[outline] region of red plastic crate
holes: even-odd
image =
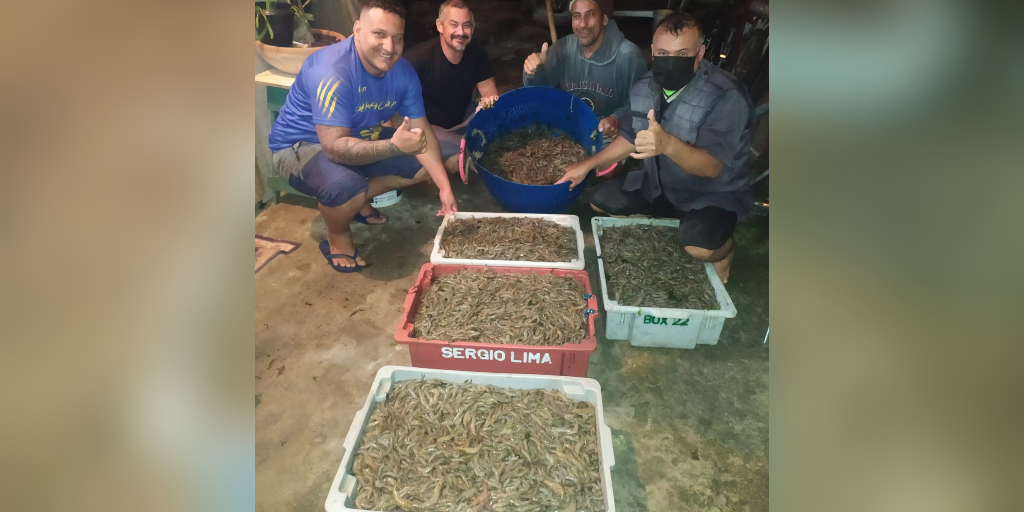
[[[589,356],[596,348],[595,320],[598,303],[592,292],[588,274],[582,270],[511,267],[497,267],[436,264],[427,263],[422,266],[415,285],[410,289],[404,304],[404,312],[394,336],[398,343],[408,345],[413,367],[500,373],[558,375],[586,377]],[[587,336],[579,343],[570,343],[558,346],[513,345],[449,340],[428,340],[413,338],[411,334],[414,328],[412,321],[419,306],[422,293],[432,284],[434,277],[464,270],[484,271],[488,269],[501,273],[548,274],[572,277],[582,283],[587,294],[587,307],[594,312],[589,315]]]

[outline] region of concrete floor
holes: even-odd
[[[370,266],[358,274],[339,274],[330,269],[316,247],[324,232],[323,222],[309,199],[291,195],[256,216],[255,233],[302,243],[296,251],[276,258],[255,276],[256,504],[258,511],[320,511],[343,454],[342,442],[355,412],[362,406],[376,370],[383,365],[409,365],[408,348],[395,344],[393,336],[405,295],[429,254],[440,219],[434,215],[439,207],[433,186],[425,184],[408,191],[400,203],[384,210],[392,220],[385,226],[354,225],[355,240]],[[606,421],[613,430],[616,465],[612,473],[617,511],[759,511],[768,509],[768,350],[761,344],[768,321],[768,218],[755,216],[737,226],[738,249],[728,288],[738,310],[738,317],[726,322],[719,345],[683,350],[637,348],[603,338],[603,308],[597,323],[599,347],[590,359],[589,376],[602,383]],[[457,180],[453,185],[461,211],[501,211],[474,174],[468,187]],[[587,237],[587,267],[593,289],[600,290],[585,195],[568,213],[579,215]]]

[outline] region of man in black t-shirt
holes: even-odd
[[[462,0],[447,0],[441,5],[436,25],[441,37],[417,45],[405,53],[405,58],[413,65],[420,79],[426,115],[430,123],[446,129],[462,124],[472,113],[469,108],[474,88],[480,92],[481,107],[488,108],[497,98],[497,90],[490,60],[484,48],[471,40],[475,24],[474,17]]]

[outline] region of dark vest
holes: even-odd
[[[625,189],[631,190],[643,189],[646,199],[652,200],[662,193],[681,210],[696,209],[710,204],[734,211],[742,218],[749,210],[752,199],[749,188],[749,147],[754,118],[752,105],[746,119],[737,119],[736,123],[745,123],[738,150],[723,162],[722,172],[714,179],[694,176],[684,172],[665,155],[644,159],[644,170],[631,173],[627,179]],[[630,98],[633,132],[637,133],[648,128],[648,112],[653,109],[664,130],[686,143],[694,144],[708,115],[729,90],[739,90],[747,97],[741,86],[732,75],[706,61],[702,61],[695,77],[662,112],[662,90],[653,80],[651,71],[641,77],[631,89]],[[737,195],[733,198],[723,197],[702,201],[700,195]]]

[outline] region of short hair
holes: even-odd
[[[396,0],[362,0],[362,3],[360,12],[374,8],[378,8],[396,15],[405,21],[407,14],[406,9]]]
[[[676,36],[686,28],[696,29],[700,44],[704,44],[704,33],[703,26],[698,18],[688,13],[674,12],[661,20],[655,28],[655,34],[658,30],[663,28],[668,31],[671,35]]]
[[[470,12],[471,24],[475,27],[475,17],[473,14],[471,9],[461,0],[445,0],[440,6],[438,13],[438,19],[443,19],[443,16],[446,9],[450,7],[461,9],[465,9]]]

